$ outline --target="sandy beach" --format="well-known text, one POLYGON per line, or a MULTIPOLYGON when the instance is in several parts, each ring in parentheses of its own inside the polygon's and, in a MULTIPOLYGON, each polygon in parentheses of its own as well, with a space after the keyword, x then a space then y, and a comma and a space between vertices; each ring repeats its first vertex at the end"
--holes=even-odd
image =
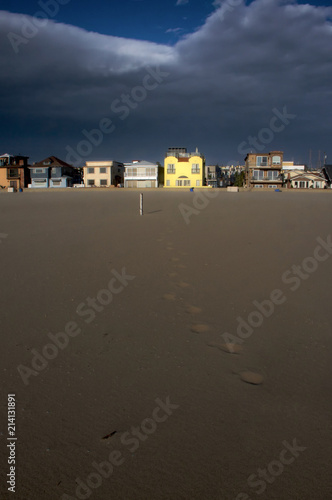
POLYGON ((210 198, 202 191, 144 190, 144 217, 139 216, 139 190, 73 190, 68 191, 0 193, 2 434, 0 499, 26 500, 81 499, 104 500, 252 500, 257 498, 283 500, 326 500, 332 497, 331 404, 332 372, 331 281, 332 270, 331 225, 332 192, 252 192, 228 193, 224 190, 210 191, 210 198), (7 396, 15 393, 16 429, 15 493, 8 491, 7 396))

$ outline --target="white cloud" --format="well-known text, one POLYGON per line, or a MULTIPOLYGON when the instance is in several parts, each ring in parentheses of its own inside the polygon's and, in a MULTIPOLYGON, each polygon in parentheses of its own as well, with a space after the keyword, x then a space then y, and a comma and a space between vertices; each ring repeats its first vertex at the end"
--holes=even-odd
POLYGON ((189 0, 177 0, 176 4, 174 5, 178 6, 181 6, 189 3, 189 0))
POLYGON ((183 31, 183 28, 178 27, 176 28, 171 28, 167 29, 165 33, 179 33, 183 31))

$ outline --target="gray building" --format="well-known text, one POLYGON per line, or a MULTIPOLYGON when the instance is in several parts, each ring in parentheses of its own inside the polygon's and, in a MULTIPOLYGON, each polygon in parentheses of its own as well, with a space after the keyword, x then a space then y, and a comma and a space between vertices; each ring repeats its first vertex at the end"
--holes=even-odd
POLYGON ((42 161, 35 163, 30 167, 31 183, 31 188, 52 188, 71 187, 73 183, 73 179, 76 173, 74 167, 61 160, 54 156, 50 156, 42 161))

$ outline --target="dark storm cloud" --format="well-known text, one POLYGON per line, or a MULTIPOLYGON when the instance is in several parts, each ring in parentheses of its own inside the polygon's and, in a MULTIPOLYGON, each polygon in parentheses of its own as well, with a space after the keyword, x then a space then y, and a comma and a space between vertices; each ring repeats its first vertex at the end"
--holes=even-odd
POLYGON ((139 156, 154 160, 161 159, 167 147, 173 145, 193 147, 197 145, 210 161, 237 161, 243 158, 241 144, 246 143, 249 136, 256 136, 262 128, 268 128, 276 108, 281 112, 286 107, 288 113, 296 116, 265 145, 266 149, 281 148, 290 156, 305 162, 309 148, 322 149, 327 148, 331 125, 330 115, 332 66, 331 57, 332 28, 329 19, 332 9, 272 0, 257 0, 248 6, 230 0, 223 3, 196 32, 183 38, 173 47, 97 34, 50 21, 22 44, 15 46, 12 33, 22 36, 22 29, 33 18, 2 12, 0 20, 1 47, 0 52, 1 77, 0 86, 2 122, 1 147, 4 151, 14 147, 13 153, 23 149, 35 159, 51 154, 64 157, 68 145, 75 151, 80 140, 86 139, 82 131, 98 128, 102 118, 112 119, 114 130, 88 155, 95 158, 109 157, 126 160, 139 156), (123 94, 131 96, 128 112, 119 112, 123 94), (155 87, 151 88, 152 77, 146 81, 147 74, 155 72, 158 66, 163 76, 155 79, 155 87), (143 81, 151 82, 147 90, 143 81))

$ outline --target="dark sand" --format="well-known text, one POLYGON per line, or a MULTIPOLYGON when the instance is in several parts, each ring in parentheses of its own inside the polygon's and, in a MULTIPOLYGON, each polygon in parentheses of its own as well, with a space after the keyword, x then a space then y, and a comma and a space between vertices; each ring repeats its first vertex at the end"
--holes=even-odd
MULTIPOLYGON (((282 274, 313 254, 319 236, 325 240, 331 232, 332 192, 257 192, 229 193, 223 191, 186 224, 178 208, 180 201, 192 206, 193 192, 157 190, 144 192, 145 216, 138 216, 139 190, 72 191, 0 193, 0 232, 9 236, 0 239, 1 273, 1 354, 2 394, 1 499, 42 500, 77 498, 129 500, 243 500, 255 498, 285 500, 326 500, 332 498, 331 397, 332 364, 331 297, 332 255, 293 292, 282 280, 282 274), (225 331, 236 335, 237 317, 245 318, 256 309, 251 302, 265 300, 278 287, 287 299, 232 354, 219 346, 228 342, 221 337, 225 331), (20 364, 31 367, 31 348, 40 352, 50 340, 46 334, 62 332, 69 321, 76 321, 82 331, 36 376, 31 376, 25 386, 16 368, 20 364), (136 277, 88 324, 75 312, 78 305, 107 287, 113 268, 119 272, 124 266, 128 274, 136 277), (8 391, 17 395, 17 481, 15 494, 7 491, 6 405, 8 391), (119 439, 154 413, 157 397, 166 402, 167 396, 177 408, 133 451, 119 439), (76 478, 86 479, 95 470, 91 463, 107 461, 112 450, 120 450, 123 462, 96 488, 76 496, 76 478), (294 439, 304 449, 284 470, 273 477, 259 496, 258 469, 266 469, 294 439), (257 385, 240 380, 243 371, 261 375, 264 382, 257 385)), ((154 422, 146 421, 148 431, 154 422)))

